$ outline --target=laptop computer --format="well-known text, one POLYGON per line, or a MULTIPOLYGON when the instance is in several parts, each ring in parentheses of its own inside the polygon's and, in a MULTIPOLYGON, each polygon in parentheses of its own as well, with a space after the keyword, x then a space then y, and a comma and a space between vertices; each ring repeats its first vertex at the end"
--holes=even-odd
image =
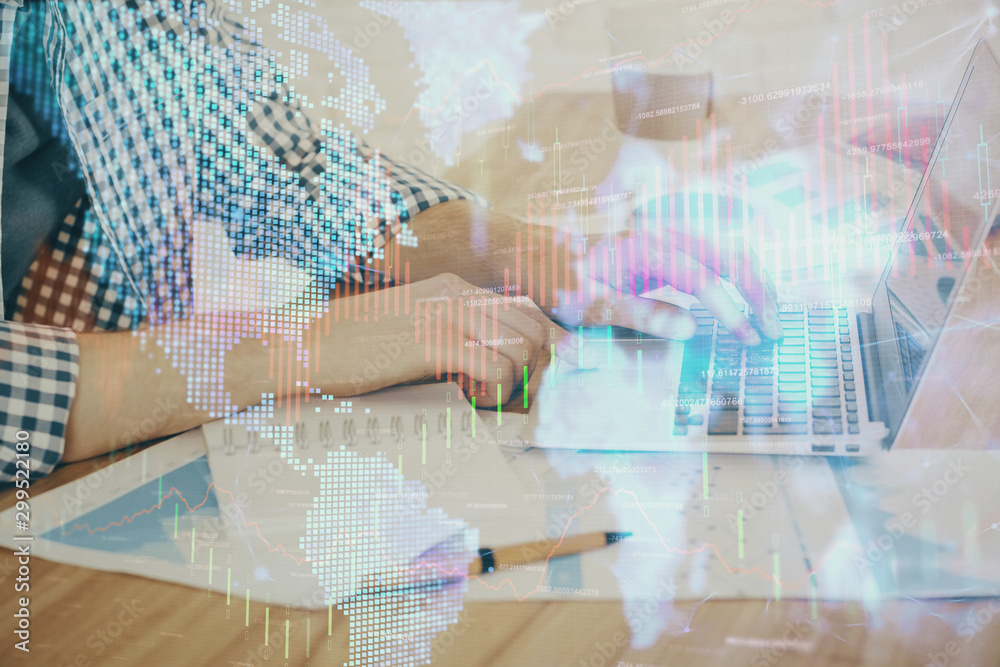
POLYGON ((987 43, 980 41, 973 53, 904 220, 895 236, 889 260, 866 308, 784 306, 780 315, 784 338, 746 348, 702 308, 691 307, 699 325, 693 339, 683 343, 620 334, 611 328, 587 331, 587 348, 603 357, 598 370, 551 370, 542 383, 520 439, 524 445, 553 448, 641 451, 699 451, 729 453, 785 453, 859 456, 875 453, 902 438, 937 447, 955 446, 955 439, 1000 438, 1000 411, 988 399, 1000 369, 1000 329, 992 324, 1000 312, 1000 244, 996 218, 1000 201, 1000 173, 995 168, 1000 152, 1000 64, 987 43))

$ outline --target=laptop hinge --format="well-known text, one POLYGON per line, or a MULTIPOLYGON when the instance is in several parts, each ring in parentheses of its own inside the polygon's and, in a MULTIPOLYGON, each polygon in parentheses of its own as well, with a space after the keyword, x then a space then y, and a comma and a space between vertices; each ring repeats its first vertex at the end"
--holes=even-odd
POLYGON ((861 366, 865 384, 866 398, 870 421, 887 423, 887 410, 883 393, 874 388, 881 386, 881 372, 875 340, 874 316, 870 313, 860 312, 857 317, 857 321, 860 340, 860 348, 863 360, 861 366))

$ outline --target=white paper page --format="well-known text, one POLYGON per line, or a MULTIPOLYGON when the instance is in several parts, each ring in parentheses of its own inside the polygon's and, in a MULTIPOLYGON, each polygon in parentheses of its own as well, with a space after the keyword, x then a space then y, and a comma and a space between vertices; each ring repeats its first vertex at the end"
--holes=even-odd
POLYGON ((656 596, 659 584, 669 582, 673 599, 737 598, 864 599, 872 594, 872 582, 854 572, 849 564, 860 548, 832 471, 823 457, 798 457, 664 453, 598 453, 532 450, 518 459, 522 462, 533 456, 533 470, 551 488, 557 488, 561 477, 570 477, 577 492, 576 503, 595 508, 578 514, 585 525, 589 514, 634 535, 614 548, 585 556, 585 560, 601 560, 614 569, 624 598, 639 599, 656 596), (738 511, 743 510, 741 528, 738 511))
MULTIPOLYGON (((348 400, 330 399, 301 404, 297 426, 249 441, 245 428, 217 422, 204 426, 215 482, 243 500, 241 523, 258 525, 270 543, 298 544, 310 516, 318 516, 319 503, 354 503, 350 518, 336 508, 325 514, 326 522, 340 526, 354 520, 361 535, 373 531, 376 501, 384 530, 378 543, 365 543, 370 557, 360 557, 357 546, 340 548, 337 562, 367 563, 354 580, 363 581, 365 574, 417 561, 422 553, 461 527, 469 528, 470 555, 478 546, 495 548, 534 541, 543 529, 543 517, 493 440, 496 416, 473 415, 471 406, 453 385, 438 384, 399 388, 348 400), (375 461, 403 472, 402 494, 399 481, 389 483, 375 475, 350 473, 375 461), (330 491, 324 490, 315 472, 323 460, 333 461, 330 491), (291 447, 283 454, 274 444, 287 435, 291 447), (386 522, 395 505, 397 509, 396 529, 386 522)), ((237 528, 237 539, 251 545, 260 539, 255 532, 237 528)), ((492 595, 489 582, 473 580, 469 589, 492 595)), ((287 418, 281 409, 272 424, 283 427, 287 418)), ((224 511, 234 505, 231 498, 219 498, 224 511)), ((500 419, 515 420, 515 415, 502 415, 500 419)), ((272 558, 275 573, 280 565, 272 558)))
MULTIPOLYGON (((226 591, 225 558, 215 560, 209 584, 209 553, 197 544, 191 548, 191 527, 198 521, 219 519, 218 508, 210 488, 211 479, 202 434, 197 429, 173 438, 77 480, 31 499, 31 554, 46 559, 105 571, 129 573, 187 585, 226 591), (177 539, 186 534, 187 541, 177 539)), ((14 548, 13 536, 5 531, 0 538, 4 546, 14 548)), ((2 526, 14 525, 12 508, 3 514, 2 526)))
POLYGON ((992 451, 961 450, 894 449, 882 455, 853 462, 840 472, 849 507, 861 538, 863 551, 854 562, 853 570, 873 572, 884 595, 922 597, 967 597, 1000 595, 1000 471, 1000 453, 992 451))

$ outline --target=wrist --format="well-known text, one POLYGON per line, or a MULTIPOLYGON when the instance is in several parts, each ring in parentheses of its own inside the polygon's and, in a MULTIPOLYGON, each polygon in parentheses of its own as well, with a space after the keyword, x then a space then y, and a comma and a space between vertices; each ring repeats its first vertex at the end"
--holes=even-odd
POLYGON ((274 353, 273 342, 275 338, 265 335, 260 338, 246 338, 226 352, 224 361, 225 377, 225 390, 230 394, 232 402, 241 410, 259 403, 265 396, 278 393, 278 384, 271 371, 272 360, 274 353))

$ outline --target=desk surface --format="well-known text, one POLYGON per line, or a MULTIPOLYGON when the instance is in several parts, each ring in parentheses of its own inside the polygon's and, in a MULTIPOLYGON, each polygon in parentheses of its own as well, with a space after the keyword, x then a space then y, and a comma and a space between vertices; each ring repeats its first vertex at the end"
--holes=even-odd
MULTIPOLYGON (((673 620, 655 645, 643 651, 631 649, 629 627, 620 602, 552 602, 468 603, 457 622, 434 641, 434 665, 751 665, 871 665, 894 666, 935 664, 960 665, 1000 665, 1000 602, 999 598, 960 602, 912 600, 886 602, 867 608, 861 603, 818 603, 814 609, 808 601, 683 601, 666 608, 673 620)), ((0 612, 2 637, 0 663, 50 665, 179 665, 343 664, 347 656, 349 623, 336 609, 331 620, 324 611, 289 610, 251 602, 248 625, 244 600, 233 600, 229 607, 223 595, 133 576, 101 572, 32 558, 31 565, 31 654, 14 649, 13 620, 18 559, 8 550, 0 550, 0 612), (282 633, 288 620, 287 660, 285 641, 264 647, 265 621, 282 633)), ((105 458, 69 465, 32 485, 33 496, 84 476, 108 464, 105 458)), ((14 504, 13 490, 0 494, 0 511, 14 504)))

